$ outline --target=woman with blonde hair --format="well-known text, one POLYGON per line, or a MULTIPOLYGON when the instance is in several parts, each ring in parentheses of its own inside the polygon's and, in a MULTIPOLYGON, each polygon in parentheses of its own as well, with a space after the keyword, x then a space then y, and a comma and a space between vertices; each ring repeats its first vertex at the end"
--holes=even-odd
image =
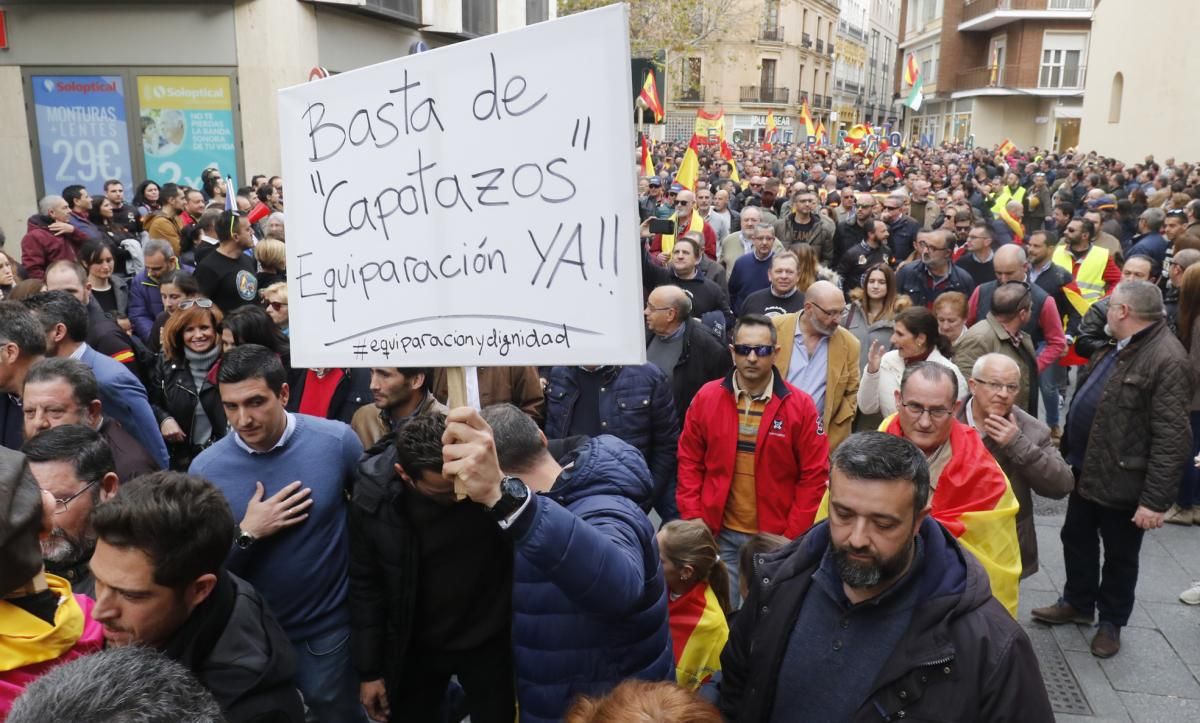
POLYGON ((254 253, 260 269, 257 278, 259 289, 264 289, 279 282, 286 281, 286 246, 283 241, 272 238, 267 238, 258 242, 254 248, 254 253))
POLYGON ((803 294, 816 280, 825 280, 841 287, 841 276, 834 271, 820 264, 816 250, 810 245, 806 243, 796 243, 791 245, 789 250, 796 254, 798 260, 797 283, 796 289, 803 294))
POLYGON ((172 469, 186 470, 195 456, 226 434, 227 424, 216 379, 221 353, 220 338, 223 316, 219 308, 206 298, 195 298, 179 302, 174 313, 169 316, 162 330, 162 349, 148 392, 162 434, 168 445, 172 469))
POLYGON ((581 697, 572 706, 564 718, 565 723, 722 723, 722 718, 716 709, 693 693, 667 682, 654 682, 632 679, 623 682, 602 698, 581 697))
POLYGON ((280 329, 285 336, 289 334, 289 318, 288 287, 286 282, 279 282, 266 287, 261 293, 266 312, 280 329))
POLYGON ((726 616, 730 611, 730 576, 725 563, 720 559, 718 544, 707 526, 702 520, 675 520, 665 524, 657 534, 659 552, 668 591, 668 611, 678 685, 691 690, 697 689, 720 669, 720 655, 728 638, 729 631, 726 616))

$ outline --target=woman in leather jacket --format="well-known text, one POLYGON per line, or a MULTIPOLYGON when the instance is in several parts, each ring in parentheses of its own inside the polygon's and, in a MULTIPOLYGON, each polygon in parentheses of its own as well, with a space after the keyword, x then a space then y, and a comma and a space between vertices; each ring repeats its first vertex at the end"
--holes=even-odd
POLYGON ((197 298, 180 302, 178 309, 168 320, 162 332, 163 350, 159 356, 150 388, 151 402, 162 433, 167 442, 172 469, 185 470, 198 453, 225 435, 227 426, 216 380, 221 350, 220 339, 222 313, 209 299, 197 298))

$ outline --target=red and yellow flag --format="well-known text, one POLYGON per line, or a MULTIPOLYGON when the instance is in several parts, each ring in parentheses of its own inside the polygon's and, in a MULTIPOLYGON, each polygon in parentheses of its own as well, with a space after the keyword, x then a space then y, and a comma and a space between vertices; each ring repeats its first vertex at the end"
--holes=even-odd
POLYGON ((905 68, 903 81, 905 85, 910 86, 914 85, 919 77, 919 69, 914 54, 909 53, 905 68))
POLYGON ((809 136, 815 136, 816 134, 813 122, 807 97, 803 99, 800 119, 805 129, 805 143, 809 136))
MULTIPOLYGON (((1015 521, 1019 505, 1007 477, 972 427, 954 420, 950 437, 951 458, 938 478, 933 492, 931 516, 953 535, 961 546, 972 554, 984 568, 989 578, 993 596, 1015 617, 1017 613, 1018 589, 1022 566, 1015 521)), ((894 414, 884 420, 878 430, 896 436, 903 436, 898 416, 894 414)), ((828 517, 828 492, 815 516, 818 521, 828 517)))
POLYGON ((766 120, 766 131, 763 144, 764 150, 771 151, 773 142, 777 131, 777 126, 773 111, 769 111, 766 120))
POLYGON ((674 181, 686 189, 694 191, 699 174, 698 146, 699 142, 698 136, 693 135, 690 144, 681 161, 674 181))
POLYGON ((1016 150, 1015 146, 1009 139, 1005 139, 1000 145, 998 150, 998 154, 1006 158, 1016 150))
POLYGON ((730 175, 730 179, 734 181, 739 187, 742 187, 738 169, 731 150, 725 140, 721 140, 721 157, 730 164, 731 168, 730 175))
POLYGON ((641 146, 641 155, 642 175, 645 177, 655 176, 656 174, 649 148, 646 138, 643 135, 641 146))
POLYGON ((866 126, 862 124, 857 124, 849 129, 845 138, 846 143, 856 147, 870 134, 870 129, 866 126))
POLYGON ((648 109, 649 108, 654 114, 656 124, 662 122, 664 115, 663 107, 659 98, 655 79, 654 72, 651 68, 647 73, 642 90, 639 95, 639 99, 643 101, 648 109))
POLYGON ((818 145, 824 145, 827 141, 827 132, 823 124, 823 121, 819 121, 817 127, 815 135, 817 140, 816 141, 818 145))
POLYGON ((678 685, 689 690, 696 690, 715 673, 721 671, 720 655, 727 641, 729 632, 725 616, 711 588, 705 583, 701 583, 679 598, 669 602, 669 621, 678 685))

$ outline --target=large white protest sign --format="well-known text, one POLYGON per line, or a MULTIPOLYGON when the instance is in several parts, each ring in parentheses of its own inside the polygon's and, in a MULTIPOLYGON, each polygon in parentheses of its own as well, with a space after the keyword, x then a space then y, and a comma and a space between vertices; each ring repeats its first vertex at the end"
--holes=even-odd
POLYGON ((452 366, 602 363, 627 364, 644 362, 638 217, 635 192, 627 8, 617 5, 376 65, 280 91, 279 100, 287 210, 291 354, 295 366, 452 366))

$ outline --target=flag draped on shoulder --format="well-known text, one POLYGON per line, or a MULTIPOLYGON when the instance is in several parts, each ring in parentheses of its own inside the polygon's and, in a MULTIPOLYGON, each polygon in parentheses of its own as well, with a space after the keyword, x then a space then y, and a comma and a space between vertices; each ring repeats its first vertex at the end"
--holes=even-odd
POLYGON ((656 175, 655 169, 646 138, 644 136, 641 143, 641 154, 642 176, 647 177, 656 175))
POLYGON ((654 114, 656 124, 662 122, 664 115, 663 107, 660 101, 655 79, 654 71, 651 69, 647 73, 639 98, 654 114))
POLYGON ((699 174, 699 154, 698 150, 699 140, 694 134, 681 162, 674 181, 689 190, 694 191, 699 174))
POLYGON ((674 601, 669 601, 669 619, 678 685, 689 690, 696 690, 720 670, 720 655, 728 639, 728 626, 715 594, 707 583, 700 583, 690 591, 674 601))

